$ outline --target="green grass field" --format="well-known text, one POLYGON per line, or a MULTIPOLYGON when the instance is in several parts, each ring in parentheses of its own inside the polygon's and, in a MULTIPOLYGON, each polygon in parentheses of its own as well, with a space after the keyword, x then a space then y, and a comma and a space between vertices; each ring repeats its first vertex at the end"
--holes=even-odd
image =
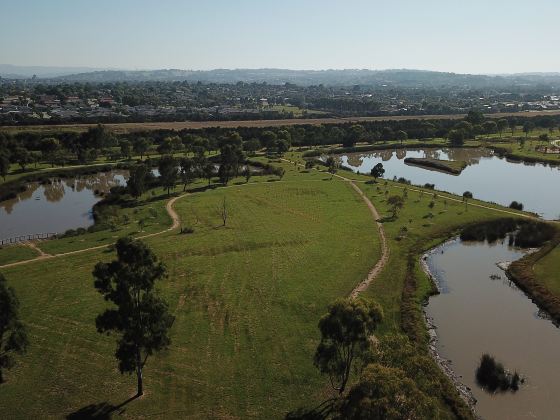
MULTIPOLYGON (((347 295, 364 276, 377 259, 380 251, 375 226, 360 197, 343 181, 324 181, 324 174, 297 175, 292 168, 283 182, 266 182, 213 190, 185 197, 175 204, 182 219, 196 230, 193 234, 183 235, 173 232, 146 240, 169 267, 169 279, 161 284, 161 293, 167 299, 176 318, 171 334, 173 343, 169 351, 149 360, 145 373, 147 396, 124 407, 127 415, 162 415, 166 417, 212 418, 277 418, 301 404, 320 400, 325 388, 325 381, 313 367, 312 358, 318 335, 316 326, 328 303, 337 297, 347 295), (217 208, 225 195, 231 216, 226 227, 222 227, 217 208)), ((96 261, 109 259, 114 255, 106 251, 93 251, 67 257, 35 262, 3 271, 21 299, 23 319, 30 332, 31 350, 8 375, 0 397, 0 406, 21 418, 56 417, 69 414, 91 404, 120 404, 135 392, 135 378, 119 375, 113 355, 114 339, 96 333, 94 318, 106 305, 93 288, 91 271, 96 261)))
POLYGON ((534 267, 534 271, 536 278, 544 284, 548 290, 550 290, 555 296, 560 296, 560 247, 555 247, 550 253, 540 260, 537 263, 534 267))
MULTIPOLYGON (((248 184, 237 178, 227 186, 194 193, 179 199, 174 206, 184 227, 194 228, 194 233, 167 232, 145 240, 166 264, 170 275, 159 287, 176 319, 171 332, 172 344, 169 350, 150 359, 145 370, 146 395, 116 410, 130 417, 149 416, 168 418, 280 418, 292 409, 320 402, 328 393, 328 380, 320 376, 311 361, 319 338, 316 324, 332 300, 347 295, 366 275, 381 255, 377 230, 367 207, 348 182, 316 170, 303 171, 292 163, 273 161, 286 169, 285 177, 253 177, 248 184), (229 218, 224 228, 219 211, 225 197, 229 218)), ((115 257, 108 248, 1 269, 21 300, 23 320, 30 332, 31 346, 27 355, 19 358, 17 367, 7 373, 0 395, 0 406, 16 418, 59 417, 105 404, 116 407, 135 393, 135 377, 119 375, 114 355, 114 338, 96 333, 94 319, 106 307, 102 297, 95 292, 91 272, 95 262, 115 257)), ((402 293, 410 254, 418 261, 420 253, 455 234, 466 224, 510 215, 503 208, 473 200, 468 207, 458 197, 404 185, 380 180, 376 185, 364 183, 372 178, 339 170, 339 174, 356 181, 381 214, 390 249, 389 263, 365 293, 382 304, 385 316, 379 335, 401 331, 402 293), (396 220, 387 219, 391 212, 386 199, 392 195, 403 195, 406 187, 407 196, 396 220)), ((119 210, 120 217, 127 215, 129 222, 111 230, 40 243, 41 250, 53 254, 111 243, 119 236, 139 235, 137 221, 141 217, 154 218, 145 225, 145 234, 165 230, 171 221, 164 209, 167 199, 160 191, 146 194, 135 207, 119 210)), ((36 257, 35 251, 25 247, 0 248, 0 259, 3 263, 36 257)), ((416 311, 432 286, 417 266, 416 311)), ((285 158, 302 163, 301 153, 289 152, 285 158)), ((417 327, 426 332, 422 322, 417 327)))
POLYGON ((34 258, 38 256, 38 252, 34 250, 29 247, 21 245, 7 245, 0 247, 0 265, 3 265, 19 261, 22 261, 34 258))

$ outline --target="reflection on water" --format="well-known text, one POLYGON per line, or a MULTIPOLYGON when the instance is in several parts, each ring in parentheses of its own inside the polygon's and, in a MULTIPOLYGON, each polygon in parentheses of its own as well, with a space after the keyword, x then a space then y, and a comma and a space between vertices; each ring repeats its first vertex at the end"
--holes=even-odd
POLYGON ((16 199, 0 202, 0 238, 6 238, 30 234, 63 232, 71 228, 87 227, 93 223, 91 211, 94 204, 102 198, 94 192, 108 192, 113 186, 126 184, 127 171, 112 171, 89 176, 66 179, 52 179, 50 183, 42 185, 35 183, 29 184, 27 190, 19 194, 16 199))
POLYGON ((474 148, 446 148, 437 149, 407 150, 403 149, 391 150, 381 150, 366 154, 349 154, 341 157, 342 164, 362 173, 369 173, 375 164, 382 162, 385 169, 385 178, 404 177, 419 185, 435 184, 437 189, 462 195, 466 191, 472 191, 476 198, 501 204, 507 206, 514 200, 524 203, 526 209, 540 214, 547 219, 555 219, 560 217, 560 194, 556 193, 560 179, 560 168, 536 164, 514 163, 494 155, 490 150, 474 148), (416 166, 407 165, 403 162, 405 157, 430 158, 445 160, 462 160, 469 164, 459 176, 424 169, 416 166))
POLYGON ((537 306, 513 284, 505 279, 505 274, 496 266, 497 262, 512 261, 521 257, 523 253, 507 246, 507 241, 491 245, 484 243, 465 243, 455 240, 429 256, 427 263, 438 282, 444 286, 440 295, 430 298, 426 311, 436 326, 438 339, 437 348, 442 357, 451 360, 453 370, 472 391, 477 401, 477 410, 482 417, 492 419, 558 418, 560 411, 560 389, 557 385, 560 372, 558 353, 560 346, 560 332, 551 321, 543 318, 537 306), (488 394, 476 385, 475 372, 483 353, 490 353, 508 369, 517 371, 528 380, 517 393, 488 394))

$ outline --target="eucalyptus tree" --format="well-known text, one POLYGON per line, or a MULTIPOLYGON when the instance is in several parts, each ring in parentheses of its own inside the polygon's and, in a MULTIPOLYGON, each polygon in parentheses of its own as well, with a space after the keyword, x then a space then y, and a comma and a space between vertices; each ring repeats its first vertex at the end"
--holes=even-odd
POLYGON ((120 373, 137 373, 137 396, 143 395, 143 373, 148 357, 167 348, 171 341, 168 334, 174 318, 169 312, 168 304, 155 292, 155 283, 166 276, 166 268, 143 242, 126 237, 118 240, 116 244, 117 259, 107 263, 103 262, 97 263, 93 271, 94 286, 106 301, 112 302, 114 305, 96 317, 96 326, 99 333, 113 334, 118 334, 116 354, 120 373))

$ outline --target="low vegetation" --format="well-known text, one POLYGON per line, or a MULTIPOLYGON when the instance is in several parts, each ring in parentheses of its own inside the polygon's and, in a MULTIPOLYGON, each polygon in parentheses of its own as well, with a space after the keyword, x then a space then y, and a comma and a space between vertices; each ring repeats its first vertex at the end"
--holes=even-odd
POLYGON ((495 360, 494 358, 488 354, 484 354, 481 358, 480 363, 476 371, 476 381, 481 387, 491 393, 494 393, 498 391, 504 392, 509 390, 513 392, 518 391, 520 382, 522 383, 523 381, 517 372, 511 373, 506 371, 503 365, 495 360))

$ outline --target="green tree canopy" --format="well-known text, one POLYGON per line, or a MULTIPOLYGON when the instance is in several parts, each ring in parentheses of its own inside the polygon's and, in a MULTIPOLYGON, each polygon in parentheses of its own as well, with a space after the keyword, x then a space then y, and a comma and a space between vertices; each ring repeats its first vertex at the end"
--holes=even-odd
POLYGON ((155 291, 155 282, 165 277, 166 271, 164 266, 144 243, 130 238, 121 238, 116 242, 117 259, 109 263, 99 262, 93 270, 95 288, 104 296, 105 300, 113 303, 115 307, 107 309, 96 318, 96 326, 99 333, 118 333, 116 355, 121 373, 137 373, 137 395, 143 395, 143 385, 142 372, 149 356, 168 347, 170 343, 168 332, 174 318, 169 314, 168 305, 155 291))
POLYGON ((371 364, 365 368, 358 383, 350 389, 348 395, 343 401, 339 410, 339 415, 335 416, 336 419, 355 420, 399 420, 406 419, 410 420, 433 419, 438 419, 439 415, 436 401, 418 389, 414 381, 407 377, 402 370, 377 364, 371 364))
POLYGON ((133 197, 137 198, 141 196, 146 190, 148 186, 148 182, 151 177, 151 173, 150 169, 147 165, 143 164, 139 164, 133 166, 130 170, 130 174, 129 178, 127 182, 127 190, 133 197))
POLYGON ((160 181, 163 187, 167 189, 167 194, 170 195, 170 189, 175 187, 177 181, 178 175, 178 168, 176 159, 171 156, 164 156, 160 159, 158 167, 160 175, 160 181))
POLYGON ((346 387, 352 368, 365 361, 370 353, 371 349, 371 336, 381 321, 383 315, 381 307, 373 301, 362 299, 339 299, 329 306, 327 314, 322 317, 319 323, 319 329, 321 333, 321 340, 316 350, 314 361, 317 368, 324 374, 328 374, 332 388, 342 394, 346 387))
POLYGON ((0 272, 0 384, 4 382, 3 374, 3 370, 12 368, 15 364, 14 354, 25 354, 29 344, 26 330, 19 318, 19 302, 16 296, 13 288, 8 286, 6 278, 0 272))
POLYGON ((376 180, 379 178, 383 178, 385 171, 382 162, 378 163, 371 169, 371 174, 374 178, 376 180))

